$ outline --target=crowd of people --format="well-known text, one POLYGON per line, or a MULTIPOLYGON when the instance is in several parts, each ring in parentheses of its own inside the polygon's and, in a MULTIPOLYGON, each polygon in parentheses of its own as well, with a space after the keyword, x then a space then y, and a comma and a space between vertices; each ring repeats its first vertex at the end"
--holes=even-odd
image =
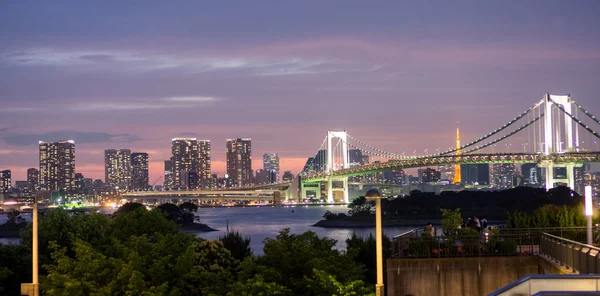
MULTIPOLYGON (((469 217, 463 220, 460 226, 459 225, 459 229, 465 229, 469 228, 474 229, 481 233, 481 232, 486 230, 488 227, 488 222, 486 218, 485 217, 481 217, 481 219, 475 216, 471 217, 469 217)), ((424 228, 424 233, 425 233, 431 236, 435 236, 436 234, 435 228, 432 223, 428 223, 424 228)))

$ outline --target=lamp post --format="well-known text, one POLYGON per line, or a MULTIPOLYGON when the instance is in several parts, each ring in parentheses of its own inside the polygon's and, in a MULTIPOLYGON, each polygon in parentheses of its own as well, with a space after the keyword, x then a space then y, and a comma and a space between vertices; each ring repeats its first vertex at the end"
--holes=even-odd
POLYGON ((585 214, 587 222, 587 243, 588 245, 592 245, 593 241, 592 236, 592 217, 593 213, 592 196, 592 187, 588 185, 589 186, 585 186, 585 202, 584 206, 585 208, 585 214))
POLYGON ((38 266, 38 207, 37 196, 35 196, 33 204, 32 223, 32 283, 21 283, 21 295, 38 296, 39 294, 38 266))
POLYGON ((377 275, 376 292, 376 296, 384 296, 383 268, 383 264, 382 233, 381 208, 381 194, 377 189, 373 188, 368 191, 365 195, 365 199, 375 199, 376 203, 375 205, 376 209, 376 249, 377 275))

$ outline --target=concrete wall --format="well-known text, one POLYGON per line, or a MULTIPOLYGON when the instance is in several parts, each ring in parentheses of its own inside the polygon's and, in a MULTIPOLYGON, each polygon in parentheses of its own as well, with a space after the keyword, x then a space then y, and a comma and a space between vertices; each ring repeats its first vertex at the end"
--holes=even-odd
POLYGON ((387 296, 431 296, 438 295, 442 296, 467 295, 486 295, 526 275, 539 273, 538 256, 513 256, 507 257, 463 258, 417 259, 387 259, 387 296))

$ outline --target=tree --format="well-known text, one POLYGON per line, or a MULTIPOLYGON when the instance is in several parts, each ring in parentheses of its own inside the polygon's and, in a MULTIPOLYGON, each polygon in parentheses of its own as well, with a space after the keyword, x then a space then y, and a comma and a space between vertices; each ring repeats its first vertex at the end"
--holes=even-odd
POLYGON ((250 247, 251 237, 242 237, 238 231, 232 232, 234 231, 229 231, 223 236, 218 238, 223 244, 225 248, 229 250, 234 258, 242 262, 248 256, 252 255, 252 251, 250 247))
POLYGON ((341 283, 333 276, 324 271, 316 269, 313 269, 313 277, 323 291, 322 295, 343 296, 351 296, 376 295, 373 291, 372 287, 367 287, 363 281, 359 280, 352 281, 345 284, 341 283))
POLYGON ((355 262, 356 252, 341 252, 335 249, 336 241, 328 238, 320 238, 313 232, 308 231, 302 234, 291 234, 289 229, 284 229, 277 235, 276 239, 265 239, 264 256, 257 257, 254 265, 251 259, 245 260, 239 275, 240 281, 245 281, 256 275, 260 274, 266 282, 274 282, 289 289, 296 295, 321 295, 322 290, 313 277, 313 269, 323 270, 345 284, 357 280, 363 280, 363 267, 355 262))
POLYGON ((461 209, 457 208, 453 210, 445 209, 441 209, 442 217, 441 221, 443 233, 447 235, 455 233, 459 228, 463 221, 460 210, 461 209))
POLYGON ((360 196, 352 201, 348 206, 350 208, 349 213, 350 216, 366 216, 373 215, 374 213, 374 205, 373 201, 367 200, 364 196, 360 196))
MULTIPOLYGON (((376 263, 376 240, 371 233, 367 238, 360 237, 353 233, 352 237, 347 239, 346 242, 347 250, 351 252, 356 252, 356 262, 364 266, 364 277, 366 281, 372 284, 376 283, 377 268, 376 263)), ((392 255, 392 242, 387 236, 383 235, 382 237, 383 255, 384 263, 386 258, 390 258, 392 255)))
POLYGON ((137 208, 144 207, 142 204, 133 202, 129 202, 124 204, 120 207, 118 209, 115 213, 115 214, 119 214, 128 213, 136 210, 137 208))
POLYGON ((179 208, 183 211, 193 212, 197 212, 198 208, 199 207, 195 204, 190 202, 185 202, 180 205, 179 204, 179 208))

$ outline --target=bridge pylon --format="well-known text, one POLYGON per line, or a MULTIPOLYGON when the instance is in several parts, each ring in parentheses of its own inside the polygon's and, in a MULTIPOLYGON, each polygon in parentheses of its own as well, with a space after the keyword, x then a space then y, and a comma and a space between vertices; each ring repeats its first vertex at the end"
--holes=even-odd
MULTIPOLYGON (((548 155, 554 153, 575 152, 579 150, 579 134, 577 125, 573 126, 571 117, 564 113, 572 114, 573 103, 569 95, 553 95, 546 93, 543 100, 544 108, 544 149, 543 154, 548 155), (561 112, 558 116, 552 116, 554 109, 556 113, 561 107, 564 112, 561 112), (565 118, 562 121, 560 114, 565 118)), ((566 183, 571 190, 575 190, 575 184, 574 167, 579 167, 583 165, 579 163, 564 163, 559 165, 550 160, 545 160, 537 165, 546 169, 545 186, 547 191, 553 188, 556 182, 566 183), (555 168, 566 168, 566 174, 565 178, 555 178, 555 168)))

